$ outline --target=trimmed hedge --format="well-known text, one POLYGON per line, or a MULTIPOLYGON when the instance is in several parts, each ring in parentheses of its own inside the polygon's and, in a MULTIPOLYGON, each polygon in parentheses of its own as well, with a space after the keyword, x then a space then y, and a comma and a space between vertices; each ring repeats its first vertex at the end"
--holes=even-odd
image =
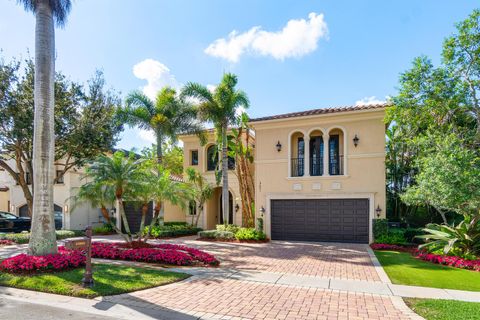
POLYGON ((261 231, 259 231, 254 228, 240 228, 235 235, 236 240, 252 240, 261 241, 266 240, 266 234, 261 231))
MULTIPOLYGON (((192 235, 196 235, 200 231, 203 229, 187 224, 174 223, 172 224, 162 226, 158 225, 153 226, 151 233, 152 238, 162 238, 182 236, 192 235)), ((146 226, 143 232, 145 234, 148 232, 149 226, 146 226)))
POLYGON ((235 234, 232 232, 228 231, 208 230, 206 231, 202 231, 198 233, 198 236, 201 238, 214 239, 224 239, 231 240, 235 239, 235 234))
MULTIPOLYGON (((0 234, 0 240, 9 240, 14 242, 18 244, 25 244, 29 242, 30 233, 24 232, 22 233, 16 233, 0 234)), ((56 230, 57 240, 61 240, 63 239, 75 237, 82 236, 84 235, 84 231, 64 230, 56 230)))

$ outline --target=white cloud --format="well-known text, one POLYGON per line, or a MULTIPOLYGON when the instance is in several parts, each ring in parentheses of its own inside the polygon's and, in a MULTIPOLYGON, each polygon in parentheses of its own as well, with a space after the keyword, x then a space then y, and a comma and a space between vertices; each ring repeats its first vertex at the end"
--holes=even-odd
POLYGON ((142 87, 142 90, 149 98, 154 99, 159 90, 163 87, 168 85, 172 87, 177 88, 179 85, 175 78, 168 67, 156 60, 150 59, 146 59, 134 65, 133 69, 133 73, 137 78, 148 81, 146 86, 142 87))
POLYGON ((140 129, 138 131, 137 129, 137 134, 140 139, 151 144, 155 144, 156 142, 156 140, 154 132, 152 130, 148 130, 140 129))
POLYGON ((389 98, 388 96, 383 100, 377 99, 376 96, 369 96, 371 97, 366 97, 362 99, 355 102, 355 105, 358 106, 365 105, 378 104, 382 104, 387 102, 389 98))
POLYGON ((230 33, 227 39, 223 38, 217 39, 204 50, 205 53, 212 56, 222 58, 234 63, 238 62, 241 56, 246 53, 250 53, 265 56, 270 56, 278 60, 282 60, 292 57, 301 57, 316 50, 319 39, 328 37, 328 28, 323 14, 317 14, 312 12, 308 15, 308 19, 289 20, 281 31, 273 32, 262 30, 260 26, 253 27, 245 33, 239 33, 235 30, 230 33))

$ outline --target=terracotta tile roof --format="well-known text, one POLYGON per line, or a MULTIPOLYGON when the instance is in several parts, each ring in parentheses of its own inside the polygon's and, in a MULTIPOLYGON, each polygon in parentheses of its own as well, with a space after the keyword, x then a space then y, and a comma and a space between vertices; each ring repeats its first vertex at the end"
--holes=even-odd
POLYGON ((375 109, 379 109, 387 107, 390 104, 386 103, 379 104, 373 104, 353 106, 348 106, 328 108, 315 109, 303 111, 289 113, 250 119, 250 122, 255 122, 273 120, 290 118, 317 115, 325 114, 342 112, 355 111, 375 109))

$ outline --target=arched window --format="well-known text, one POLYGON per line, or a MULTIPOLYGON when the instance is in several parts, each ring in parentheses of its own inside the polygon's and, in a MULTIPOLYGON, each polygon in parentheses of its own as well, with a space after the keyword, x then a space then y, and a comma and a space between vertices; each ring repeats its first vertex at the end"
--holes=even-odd
POLYGON ((207 148, 207 171, 214 171, 216 168, 218 164, 218 153, 216 152, 217 150, 215 145, 212 145, 207 148))
POLYGON ((328 145, 329 151, 328 155, 329 163, 329 175, 344 175, 344 160, 345 162, 344 155, 344 134, 342 130, 338 129, 334 129, 329 132, 329 138, 328 145))

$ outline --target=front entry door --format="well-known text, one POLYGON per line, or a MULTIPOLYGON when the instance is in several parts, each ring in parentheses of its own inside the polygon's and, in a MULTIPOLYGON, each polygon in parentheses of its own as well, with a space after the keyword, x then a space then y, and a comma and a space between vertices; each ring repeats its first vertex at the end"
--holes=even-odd
MULTIPOLYGON (((231 192, 229 192, 229 211, 228 224, 233 224, 233 200, 231 192)), ((221 195, 220 198, 220 202, 219 206, 220 208, 220 212, 219 223, 222 224, 224 223, 223 216, 223 208, 222 203, 223 195, 221 195)))

